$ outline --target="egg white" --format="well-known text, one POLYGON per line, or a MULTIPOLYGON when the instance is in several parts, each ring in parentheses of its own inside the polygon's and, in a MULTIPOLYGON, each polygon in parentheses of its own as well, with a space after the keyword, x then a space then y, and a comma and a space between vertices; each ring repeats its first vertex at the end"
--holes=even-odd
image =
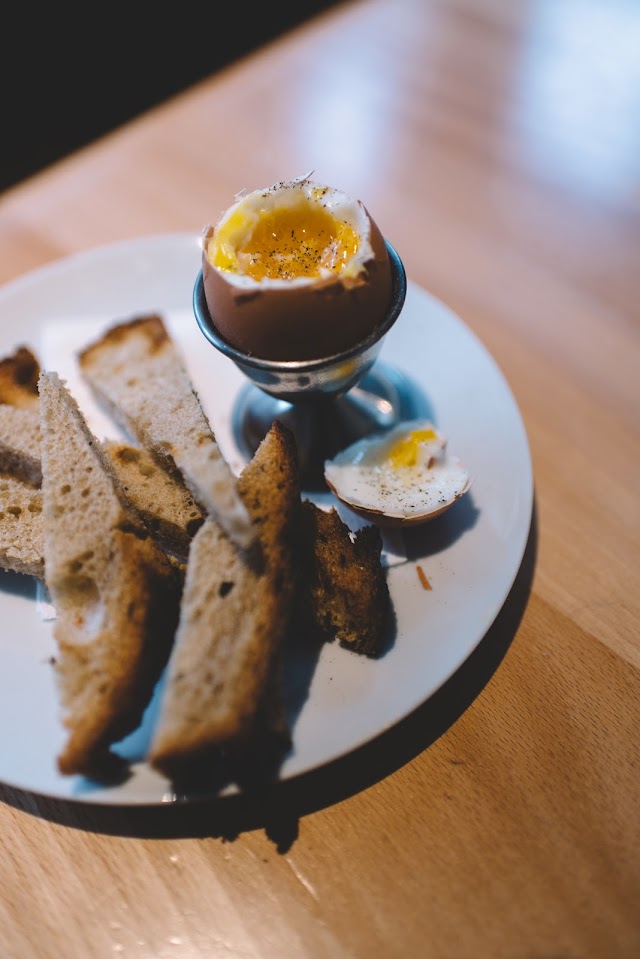
POLYGON ((340 452, 324 464, 324 474, 327 484, 339 500, 359 514, 381 525, 413 525, 433 518, 447 509, 468 490, 470 483, 469 471, 459 458, 449 455, 446 438, 429 421, 415 420, 402 423, 387 433, 364 437, 340 452), (389 458, 400 442, 417 430, 427 430, 435 435, 426 441, 414 443, 415 462, 410 465, 394 465, 389 458))

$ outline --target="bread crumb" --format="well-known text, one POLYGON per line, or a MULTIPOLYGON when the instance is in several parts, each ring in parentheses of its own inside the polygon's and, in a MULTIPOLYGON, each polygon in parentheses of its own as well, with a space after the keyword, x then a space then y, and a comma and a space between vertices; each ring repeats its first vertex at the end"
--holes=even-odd
POLYGON ((420 582, 424 590, 431 591, 432 587, 422 567, 418 564, 416 568, 420 582))

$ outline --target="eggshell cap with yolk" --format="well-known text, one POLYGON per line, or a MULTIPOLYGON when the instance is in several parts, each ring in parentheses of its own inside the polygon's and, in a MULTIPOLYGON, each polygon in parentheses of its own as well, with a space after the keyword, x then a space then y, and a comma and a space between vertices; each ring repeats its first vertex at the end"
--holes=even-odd
POLYGON ((215 224, 204 231, 202 258, 204 294, 213 325, 233 347, 255 357, 283 361, 329 357, 352 347, 372 334, 388 313, 392 290, 391 266, 384 239, 362 202, 330 188, 306 179, 282 183, 241 196, 215 224))

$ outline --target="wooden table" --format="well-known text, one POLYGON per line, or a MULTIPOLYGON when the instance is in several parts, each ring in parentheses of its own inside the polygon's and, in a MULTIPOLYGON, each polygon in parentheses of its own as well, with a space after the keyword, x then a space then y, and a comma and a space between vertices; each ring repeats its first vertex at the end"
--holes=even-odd
POLYGON ((252 188, 308 172, 363 199, 402 254, 409 278, 451 306, 491 352, 513 389, 526 426, 535 470, 535 509, 527 551, 506 605, 470 659, 416 714, 356 754, 275 792, 267 802, 174 808, 105 808, 55 801, 0 786, 0 955, 5 959, 40 957, 403 957, 561 959, 640 956, 640 627, 639 404, 640 203, 639 12, 633 5, 582 0, 366 0, 344 4, 0 197, 0 280, 4 281, 77 251, 146 234, 199 230, 242 186, 252 188))

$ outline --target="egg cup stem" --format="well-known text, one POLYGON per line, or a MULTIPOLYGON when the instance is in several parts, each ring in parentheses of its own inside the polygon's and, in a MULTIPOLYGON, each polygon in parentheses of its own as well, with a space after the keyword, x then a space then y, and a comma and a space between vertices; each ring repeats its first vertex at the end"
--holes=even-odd
POLYGON ((389 429, 402 420, 414 417, 423 413, 419 395, 406 376, 388 364, 378 361, 356 386, 340 397, 328 395, 303 404, 287 402, 269 395, 250 383, 243 388, 238 397, 232 415, 232 428, 236 444, 246 458, 250 460, 275 419, 279 420, 292 431, 296 439, 303 486, 307 490, 321 491, 326 489, 324 478, 324 461, 349 444, 364 436, 389 429))

